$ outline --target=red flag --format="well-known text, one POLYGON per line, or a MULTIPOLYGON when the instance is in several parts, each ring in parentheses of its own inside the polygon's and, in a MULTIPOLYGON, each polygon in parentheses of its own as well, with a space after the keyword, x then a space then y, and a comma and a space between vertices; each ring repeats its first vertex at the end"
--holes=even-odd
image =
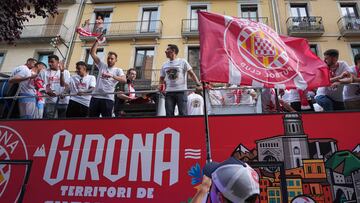
POLYGON ((218 82, 259 87, 289 89, 295 88, 300 89, 310 89, 321 86, 327 86, 330 84, 329 77, 329 71, 326 64, 310 50, 307 40, 299 38, 280 36, 272 29, 265 24, 243 19, 206 12, 199 12, 200 51, 201 53, 201 80, 209 82, 218 82))
POLYGON ((81 27, 78 27, 76 30, 77 33, 82 36, 89 37, 97 37, 101 35, 101 33, 93 33, 81 27))

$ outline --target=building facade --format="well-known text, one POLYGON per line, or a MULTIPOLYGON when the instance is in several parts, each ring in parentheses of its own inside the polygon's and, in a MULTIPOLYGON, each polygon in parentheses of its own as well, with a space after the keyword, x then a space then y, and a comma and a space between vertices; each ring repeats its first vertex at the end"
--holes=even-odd
POLYGON ((70 52, 72 40, 79 16, 81 15, 81 0, 66 0, 61 2, 58 7, 58 14, 53 17, 46 18, 38 17, 29 19, 29 22, 26 22, 19 40, 16 40, 14 45, 9 45, 4 42, 0 44, 0 72, 9 73, 15 67, 24 64, 28 58, 34 58, 47 64, 47 57, 52 54, 58 55, 60 59, 69 58, 67 56, 70 52), (51 45, 51 41, 56 38, 58 36, 58 42, 57 48, 51 45))

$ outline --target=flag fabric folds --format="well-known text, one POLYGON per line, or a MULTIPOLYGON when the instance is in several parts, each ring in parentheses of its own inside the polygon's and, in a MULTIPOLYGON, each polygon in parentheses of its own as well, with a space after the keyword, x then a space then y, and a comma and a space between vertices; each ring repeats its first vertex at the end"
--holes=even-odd
POLYGON ((302 90, 315 88, 321 86, 327 86, 330 84, 328 67, 323 61, 310 50, 307 40, 300 38, 296 38, 284 36, 279 36, 273 29, 262 23, 206 12, 198 11, 199 23, 201 63, 201 80, 208 82, 214 82, 270 88, 293 89, 300 89, 302 90))
POLYGON ((93 33, 89 31, 88 30, 81 27, 78 27, 76 30, 77 33, 82 36, 87 37, 97 37, 101 35, 101 33, 93 33))

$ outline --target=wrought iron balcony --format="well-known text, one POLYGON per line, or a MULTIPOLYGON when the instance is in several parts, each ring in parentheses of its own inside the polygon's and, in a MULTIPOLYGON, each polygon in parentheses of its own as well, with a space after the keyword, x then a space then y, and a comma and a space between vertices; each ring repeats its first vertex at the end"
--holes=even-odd
MULTIPOLYGON (((104 23, 102 30, 105 34, 107 40, 114 40, 135 39, 155 39, 160 37, 162 32, 162 25, 163 25, 161 20, 152 20, 150 21, 128 21, 118 22, 104 23)), ((91 23, 88 29, 93 32, 99 32, 95 27, 95 23, 91 23)), ((80 39, 84 41, 93 41, 95 37, 86 37, 80 36, 80 39)))
POLYGON ((50 39, 59 36, 63 39, 66 39, 66 36, 68 32, 68 28, 64 25, 57 25, 41 24, 39 25, 26 25, 22 31, 19 42, 26 42, 30 43, 37 42, 50 42, 50 39))
MULTIPOLYGON (((198 37, 199 33, 198 26, 198 19, 183 19, 182 22, 182 36, 185 37, 198 37)), ((257 18, 247 18, 247 19, 258 22, 261 22, 265 24, 268 24, 268 18, 266 17, 259 17, 257 18)))
POLYGON ((310 16, 306 17, 292 17, 288 18, 286 22, 288 31, 288 35, 292 36, 305 37, 317 37, 323 35, 325 31, 323 26, 322 17, 314 16, 310 16))
POLYGON ((347 37, 356 36, 360 36, 360 17, 343 17, 339 19, 337 23, 340 31, 341 35, 347 37))

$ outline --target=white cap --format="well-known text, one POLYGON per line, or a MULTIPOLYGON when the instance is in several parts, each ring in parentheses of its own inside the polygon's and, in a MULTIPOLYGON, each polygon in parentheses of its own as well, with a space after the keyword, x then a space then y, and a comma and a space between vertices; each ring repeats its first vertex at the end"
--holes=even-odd
POLYGON ((233 202, 239 203, 243 203, 251 196, 260 194, 259 183, 259 177, 256 171, 247 164, 233 157, 221 163, 212 162, 207 164, 204 168, 204 174, 211 178, 213 183, 222 194, 229 200, 233 202))

